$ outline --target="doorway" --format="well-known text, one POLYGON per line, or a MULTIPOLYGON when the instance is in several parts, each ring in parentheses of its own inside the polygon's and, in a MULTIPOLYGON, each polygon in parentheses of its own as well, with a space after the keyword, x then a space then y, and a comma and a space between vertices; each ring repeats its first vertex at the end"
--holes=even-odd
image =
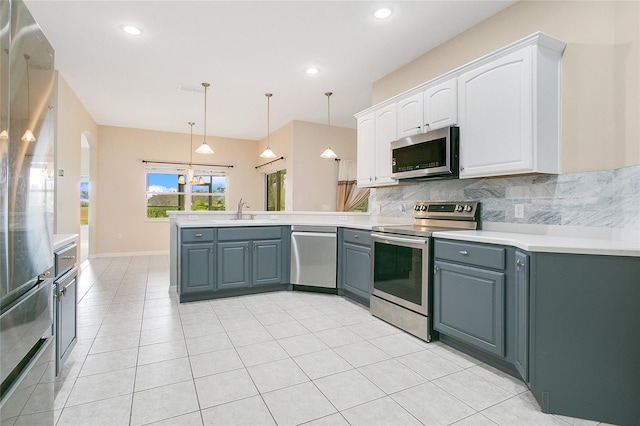
POLYGON ((285 211, 286 169, 284 169, 272 173, 266 174, 266 211, 285 211))
POLYGON ((91 189, 90 180, 90 145, 84 132, 81 136, 81 153, 80 176, 80 226, 80 264, 88 259, 89 251, 89 243, 90 211, 91 206, 90 201, 90 193, 91 189))

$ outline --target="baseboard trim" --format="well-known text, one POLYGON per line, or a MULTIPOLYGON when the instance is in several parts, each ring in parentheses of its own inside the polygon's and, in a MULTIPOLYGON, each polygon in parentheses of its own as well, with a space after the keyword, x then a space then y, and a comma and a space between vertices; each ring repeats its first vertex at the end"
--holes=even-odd
POLYGON ((164 250, 162 251, 151 251, 139 252, 141 251, 135 252, 124 252, 106 253, 94 254, 88 257, 91 259, 101 258, 118 257, 146 256, 165 255, 169 255, 169 250, 164 250))

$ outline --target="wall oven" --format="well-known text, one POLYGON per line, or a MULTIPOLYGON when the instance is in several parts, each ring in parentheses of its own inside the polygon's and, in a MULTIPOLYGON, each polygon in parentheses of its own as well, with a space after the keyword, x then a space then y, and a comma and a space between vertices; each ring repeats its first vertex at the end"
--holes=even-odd
POLYGON ((433 266, 432 245, 432 233, 441 230, 464 229, 477 229, 479 212, 477 202, 438 203, 426 202, 417 202, 413 211, 414 225, 373 227, 372 235, 372 272, 370 310, 372 314, 428 342, 432 340, 432 325, 430 320, 432 311, 431 288, 433 266))

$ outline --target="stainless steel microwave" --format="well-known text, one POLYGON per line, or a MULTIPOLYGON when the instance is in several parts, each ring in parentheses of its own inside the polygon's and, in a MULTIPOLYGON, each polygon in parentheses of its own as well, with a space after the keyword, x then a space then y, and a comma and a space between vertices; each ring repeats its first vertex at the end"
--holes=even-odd
POLYGON ((459 128, 451 126, 424 133, 415 135, 391 142, 392 170, 391 177, 397 179, 425 179, 429 178, 441 179, 458 177, 458 160, 459 128))

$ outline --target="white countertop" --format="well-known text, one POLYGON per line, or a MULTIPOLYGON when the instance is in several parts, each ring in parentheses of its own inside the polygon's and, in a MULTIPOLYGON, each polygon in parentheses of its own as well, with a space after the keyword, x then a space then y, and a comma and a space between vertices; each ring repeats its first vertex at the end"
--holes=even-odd
POLYGON ((296 225, 340 227, 370 230, 375 226, 379 226, 395 224, 410 224, 413 220, 412 216, 408 215, 398 218, 377 217, 364 213, 318 212, 278 212, 248 211, 243 214, 248 219, 236 220, 234 212, 210 212, 191 214, 180 212, 169 212, 170 219, 180 228, 205 227, 287 226, 296 225))
MULTIPOLYGON (((433 237, 465 241, 505 245, 516 247, 531 252, 565 253, 640 257, 640 233, 630 235, 626 233, 620 234, 618 230, 604 228, 522 224, 483 223, 483 230, 472 231, 468 230, 434 232, 433 237)), ((276 212, 250 211, 243 214, 254 219, 236 220, 234 212, 207 212, 196 214, 184 212, 170 212, 170 217, 178 228, 203 227, 285 226, 293 225, 330 226, 370 230, 375 226, 410 224, 413 220, 410 214, 396 218, 390 217, 373 216, 365 213, 308 212, 276 212)))
POLYGON ((531 252, 565 253, 578 254, 625 256, 640 257, 640 242, 598 237, 594 238, 588 237, 577 237, 561 235, 546 235, 482 230, 474 231, 463 230, 459 231, 434 232, 433 237, 465 241, 496 244, 512 246, 531 252))
POLYGON ((53 249, 55 250, 60 248, 66 245, 78 240, 79 236, 78 234, 54 234, 53 237, 53 249))

